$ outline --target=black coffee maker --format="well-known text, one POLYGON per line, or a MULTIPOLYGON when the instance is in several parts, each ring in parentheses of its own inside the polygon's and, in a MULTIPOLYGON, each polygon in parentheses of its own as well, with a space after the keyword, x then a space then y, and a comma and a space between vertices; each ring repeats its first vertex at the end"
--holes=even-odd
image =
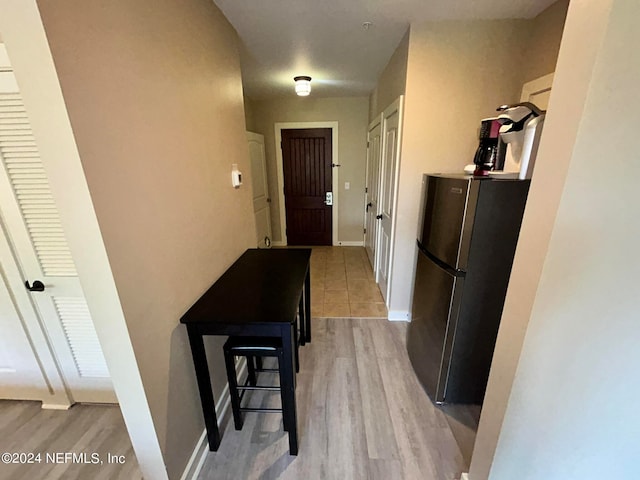
POLYGON ((487 118, 481 120, 481 124, 479 136, 480 143, 478 148, 474 157, 474 163, 476 167, 474 171, 474 176, 485 176, 489 174, 489 171, 496 170, 502 170, 504 167, 504 162, 506 151, 506 145, 499 139, 499 132, 501 124, 497 118, 487 118))

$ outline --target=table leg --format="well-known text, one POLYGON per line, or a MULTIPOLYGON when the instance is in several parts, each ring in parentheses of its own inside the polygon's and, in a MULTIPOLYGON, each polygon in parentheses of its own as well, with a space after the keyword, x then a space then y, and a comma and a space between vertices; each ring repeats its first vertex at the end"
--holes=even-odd
POLYGON ((295 373, 299 373, 300 366, 299 355, 299 348, 298 337, 297 326, 294 326, 294 351, 295 369, 295 373))
POLYGON ((284 361, 281 367, 281 388, 283 392, 283 409, 284 425, 288 433, 290 451, 290 455, 297 455, 298 451, 296 402, 295 393, 294 351, 295 333, 294 328, 296 327, 292 324, 287 326, 282 326, 282 335, 283 353, 284 361))
POLYGON ((306 317, 305 304, 305 300, 304 289, 300 297, 299 307, 298 312, 299 317, 300 337, 300 345, 304 346, 306 342, 306 317))
POLYGON ((214 399, 202 335, 188 325, 187 328, 188 334, 194 365, 199 391, 210 451, 217 451, 221 439, 216 416, 214 399))
POLYGON ((306 322, 305 326, 306 342, 311 342, 311 297, 310 288, 311 282, 310 271, 309 267, 305 281, 304 294, 305 322, 306 322))

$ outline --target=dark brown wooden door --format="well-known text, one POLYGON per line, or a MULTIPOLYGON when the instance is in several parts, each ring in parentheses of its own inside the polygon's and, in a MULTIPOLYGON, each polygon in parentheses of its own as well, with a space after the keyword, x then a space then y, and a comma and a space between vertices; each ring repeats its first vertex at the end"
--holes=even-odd
POLYGON ((332 206, 325 204, 326 192, 332 192, 332 129, 294 129, 282 130, 282 142, 287 238, 288 245, 332 245, 332 206))

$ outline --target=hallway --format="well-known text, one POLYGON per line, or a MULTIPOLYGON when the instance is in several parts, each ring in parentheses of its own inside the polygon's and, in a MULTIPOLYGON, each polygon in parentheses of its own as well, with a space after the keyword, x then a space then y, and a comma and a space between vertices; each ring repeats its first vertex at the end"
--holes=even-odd
MULTIPOLYGON (((242 431, 235 431, 232 422, 228 422, 218 453, 208 453, 199 480, 277 479, 428 480, 456 480, 468 468, 444 413, 433 405, 418 382, 411 368, 404 344, 407 324, 378 319, 322 318, 313 317, 313 342, 301 348, 300 370, 296 389, 299 432, 299 453, 297 457, 288 455, 288 439, 282 428, 280 415, 247 414, 242 431)), ((263 396, 263 392, 255 392, 247 399, 253 406, 272 407, 279 405, 278 392, 263 396)), ((269 378, 265 375, 260 381, 268 384, 269 378)))
POLYGON ((373 272, 363 247, 322 246, 313 248, 311 260, 311 285, 312 317, 326 317, 375 318, 387 318, 387 310, 378 286, 375 282, 373 272))
MULTIPOLYGON (((313 314, 312 319, 313 341, 300 349, 301 361, 297 390, 300 448, 298 457, 289 457, 287 437, 282 430, 281 416, 248 414, 242 432, 235 431, 228 415, 220 421, 227 422, 220 451, 208 454, 199 479, 293 479, 307 478, 456 480, 468 467, 480 410, 463 407, 438 408, 430 401, 413 373, 405 347, 407 323, 387 321, 385 308, 363 247, 314 247, 311 260, 313 314)), ((0 406, 0 452, 85 453, 90 461, 92 453, 99 453, 102 465, 74 462, 0 465, 0 477, 14 480, 27 479, 142 478, 118 406, 76 405, 68 411, 42 410, 37 402, 1 401, 0 406), (125 464, 107 464, 107 454, 124 456, 125 464)), ((253 406, 276 407, 280 404, 278 395, 257 393, 248 399, 253 406)))

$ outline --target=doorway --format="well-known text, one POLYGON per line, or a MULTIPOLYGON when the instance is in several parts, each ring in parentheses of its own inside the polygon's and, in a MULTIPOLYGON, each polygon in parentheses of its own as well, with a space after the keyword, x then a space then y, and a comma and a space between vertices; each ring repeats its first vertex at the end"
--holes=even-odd
POLYGON ((4 313, 2 323, 6 329, 10 324, 12 335, 3 337, 3 350, 14 353, 0 363, 0 379, 10 388, 2 393, 2 398, 41 400, 51 408, 67 408, 70 400, 65 391, 69 392, 74 402, 118 403, 70 249, 27 110, 5 47, 1 45, 3 62, 0 77, 0 251, 2 283, 1 308, 4 313), (49 376, 43 367, 53 353, 56 368, 50 369, 49 376), (51 382, 57 382, 60 372, 64 380, 64 388, 53 389, 51 382), (37 342, 43 336, 47 341, 37 342))
POLYGON ((337 122, 315 122, 311 123, 276 123, 276 144, 281 146, 277 149, 279 196, 279 211, 282 243, 286 245, 331 245, 337 243, 338 208, 338 174, 337 143, 338 137, 337 122))
POLYGON ((377 217, 378 213, 380 174, 379 170, 382 151, 381 120, 380 116, 370 124, 367 139, 367 158, 365 192, 365 248, 369 261, 374 272, 377 270, 376 260, 378 232, 378 224, 377 217))
POLYGON ((251 132, 247 132, 247 138, 249 146, 251 169, 251 175, 253 194, 253 203, 256 232, 256 243, 259 248, 267 248, 271 247, 272 240, 270 204, 267 167, 266 163, 265 144, 263 135, 251 132))

